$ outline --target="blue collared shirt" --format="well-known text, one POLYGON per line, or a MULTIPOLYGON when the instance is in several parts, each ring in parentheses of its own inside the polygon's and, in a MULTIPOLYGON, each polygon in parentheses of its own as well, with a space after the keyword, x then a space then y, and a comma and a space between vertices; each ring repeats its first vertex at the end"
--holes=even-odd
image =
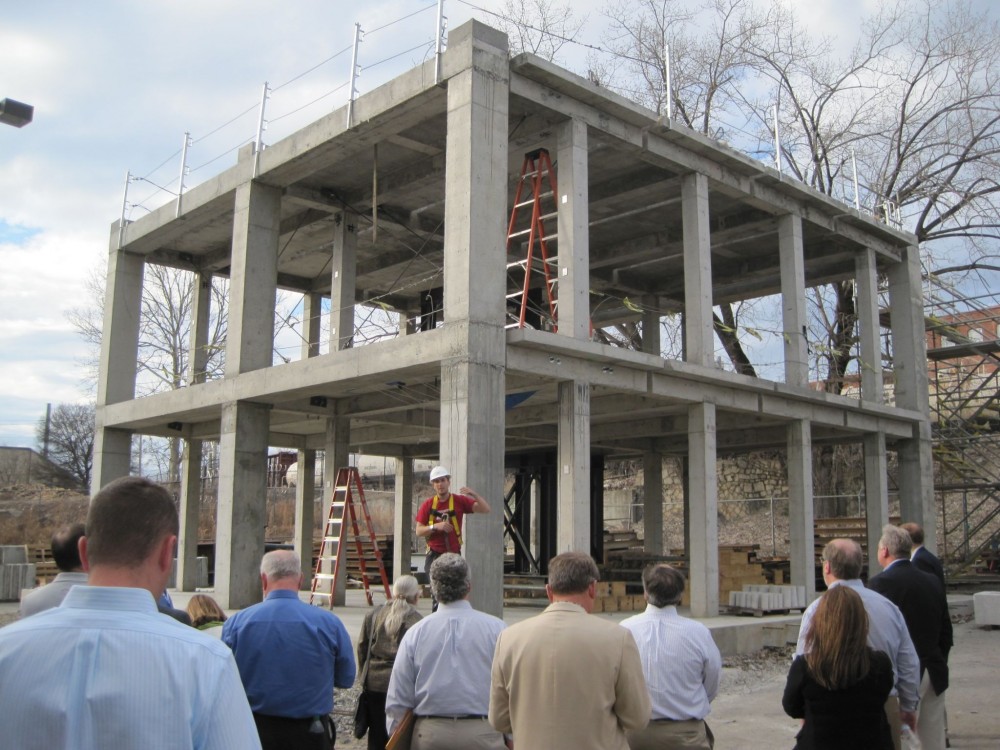
POLYGON ((77 585, 70 590, 61 605, 0 629, 0 745, 21 750, 136 748, 195 748, 199 749, 260 748, 258 736, 231 652, 220 642, 159 613, 149 591, 142 589, 77 585))
POLYGON ((333 688, 348 688, 353 685, 356 669, 350 638, 341 620, 329 611, 301 602, 296 591, 279 589, 270 592, 265 600, 231 616, 223 625, 222 640, 232 648, 251 708, 255 713, 288 718, 302 718, 328 714, 333 710, 333 688))
MULTIPOLYGON (((868 645, 874 649, 885 652, 892 662, 896 680, 892 695, 898 695, 901 709, 907 711, 916 711, 919 701, 918 693, 920 681, 919 661, 903 616, 897 606, 884 596, 865 587, 859 579, 833 581, 830 586, 845 585, 860 595, 869 619, 868 645)), ((803 612, 795 655, 805 654, 805 637, 820 599, 818 598, 803 612)))
POLYGON ((393 667, 386 700, 387 729, 391 732, 409 708, 418 716, 487 716, 489 707, 492 660, 498 636, 507 625, 499 618, 474 610, 467 599, 440 605, 438 610, 411 626, 402 639, 393 667))

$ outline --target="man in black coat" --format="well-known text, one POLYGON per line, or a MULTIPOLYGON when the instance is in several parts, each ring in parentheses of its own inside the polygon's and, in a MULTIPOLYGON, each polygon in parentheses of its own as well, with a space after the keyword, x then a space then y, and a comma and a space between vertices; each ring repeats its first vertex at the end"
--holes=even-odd
POLYGON ((907 531, 913 544, 913 550, 911 554, 911 561, 918 569, 932 574, 945 586, 943 566, 939 558, 933 553, 924 547, 924 531, 921 525, 911 522, 900 525, 903 529, 907 531))
POLYGON ((912 542, 908 533, 902 528, 889 525, 884 527, 878 548, 878 561, 884 571, 870 579, 868 587, 889 599, 898 606, 902 613, 919 658, 921 667, 920 702, 917 727, 918 735, 925 750, 945 750, 944 698, 943 694, 948 686, 947 656, 954 642, 944 587, 936 577, 917 568, 910 561, 912 542))

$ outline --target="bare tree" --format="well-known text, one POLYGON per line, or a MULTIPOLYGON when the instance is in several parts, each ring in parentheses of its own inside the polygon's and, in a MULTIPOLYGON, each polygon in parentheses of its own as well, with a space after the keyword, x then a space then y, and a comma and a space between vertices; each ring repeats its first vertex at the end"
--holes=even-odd
POLYGON ((47 435, 47 446, 48 458, 52 463, 68 472, 77 480, 82 488, 89 488, 91 477, 95 428, 95 408, 93 403, 83 404, 74 404, 62 403, 53 408, 47 426, 45 417, 41 418, 36 427, 36 440, 42 449, 47 435))
POLYGON ((557 3, 552 0, 506 0, 503 8, 499 15, 498 25, 508 36, 512 55, 528 52, 553 62, 562 48, 575 37, 586 22, 586 16, 579 19, 574 17, 571 4, 567 3, 557 3))

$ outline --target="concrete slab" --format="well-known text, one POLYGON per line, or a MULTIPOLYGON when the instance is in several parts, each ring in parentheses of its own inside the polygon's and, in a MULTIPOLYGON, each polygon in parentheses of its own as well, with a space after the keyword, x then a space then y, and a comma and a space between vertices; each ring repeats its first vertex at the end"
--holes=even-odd
POLYGON ((1000 592, 994 591, 987 592, 978 592, 973 595, 973 599, 975 623, 980 626, 1000 626, 1000 592))

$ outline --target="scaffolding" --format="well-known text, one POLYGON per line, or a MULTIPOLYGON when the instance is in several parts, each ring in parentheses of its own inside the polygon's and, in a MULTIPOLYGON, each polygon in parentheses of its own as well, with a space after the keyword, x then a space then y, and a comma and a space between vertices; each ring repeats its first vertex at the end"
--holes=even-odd
POLYGON ((953 270, 964 274, 957 278, 951 273, 926 275, 924 286, 929 388, 935 464, 935 492, 940 518, 939 554, 955 568, 966 571, 994 566, 1000 546, 1000 329, 1000 292, 990 291, 999 288, 982 274, 995 275, 1000 269, 973 265, 953 270))

